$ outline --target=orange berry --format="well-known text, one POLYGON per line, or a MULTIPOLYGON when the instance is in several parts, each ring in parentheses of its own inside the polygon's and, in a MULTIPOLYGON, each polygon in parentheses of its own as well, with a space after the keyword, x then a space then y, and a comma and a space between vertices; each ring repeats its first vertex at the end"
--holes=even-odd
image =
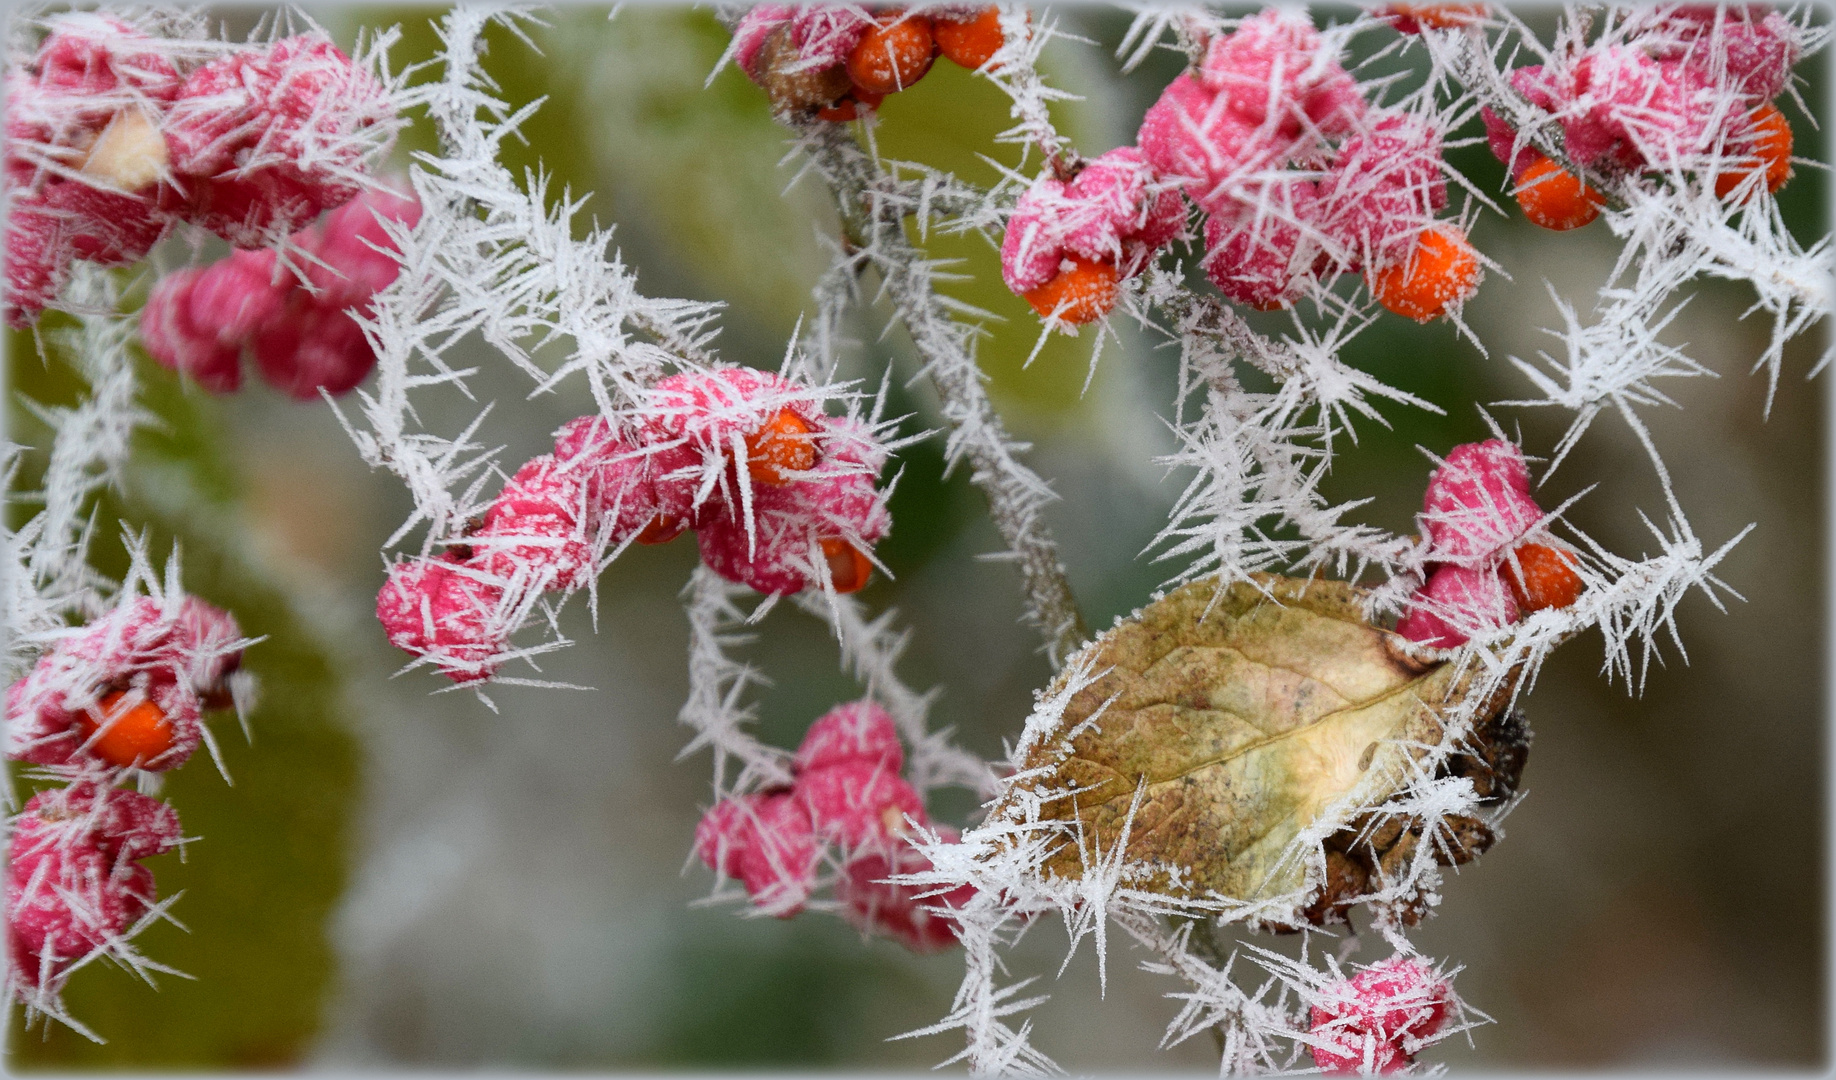
POLYGON ((849 93, 834 104, 818 110, 817 118, 832 122, 846 122, 865 118, 875 111, 885 96, 884 94, 874 94, 854 86, 849 93))
POLYGON ((957 21, 941 16, 934 16, 932 31, 941 54, 958 65, 971 70, 976 70, 984 66, 1005 43, 1005 36, 999 24, 999 10, 991 5, 966 21, 957 21))
POLYGON ((872 574, 872 563, 863 552, 847 541, 839 538, 825 538, 819 541, 828 566, 833 587, 838 594, 848 594, 859 590, 867 584, 872 574))
POLYGON ((1407 259, 1377 273, 1373 291, 1378 302, 1390 311, 1424 323, 1444 315, 1449 306, 1470 298, 1477 290, 1481 275, 1477 257, 1464 235, 1453 228, 1438 226, 1423 231, 1407 259))
POLYGON ((1601 193, 1587 185, 1546 157, 1540 158, 1522 172, 1515 198, 1529 220, 1545 229, 1565 231, 1588 225, 1598 217, 1605 200, 1601 193))
POLYGON ((876 26, 868 31, 855 48, 847 63, 847 71, 855 86, 870 93, 883 95, 909 88, 929 70, 935 53, 935 46, 929 19, 888 11, 878 18, 876 26))
POLYGON ((1716 196, 1726 199, 1757 168, 1764 167, 1768 192, 1776 192, 1792 175, 1791 157, 1793 146, 1793 135, 1788 119, 1772 104, 1766 103, 1750 115, 1751 128, 1746 157, 1755 162, 1755 168, 1730 170, 1717 175, 1715 184, 1716 196))
POLYGON ((1465 26, 1483 20, 1487 13, 1485 4, 1438 3, 1416 4, 1391 3, 1386 8, 1387 13, 1411 21, 1419 27, 1443 29, 1465 26))
POLYGON ((119 708, 126 694, 118 691, 106 695, 99 704, 100 718, 94 708, 79 717, 84 737, 91 751, 110 765, 124 768, 155 762, 174 747, 175 732, 173 726, 161 710, 150 701, 143 700, 124 711, 119 708))
POLYGON ((744 441, 749 452, 747 466, 752 482, 773 486, 784 486, 796 479, 789 474, 809 470, 816 463, 817 451, 811 435, 816 429, 811 423, 790 409, 782 409, 744 441))
POLYGON ((1579 559, 1574 553, 1539 544, 1527 543, 1518 546, 1513 553, 1515 567, 1509 561, 1501 570, 1520 611, 1530 612, 1551 608, 1564 608, 1574 604, 1583 588, 1581 579, 1574 569, 1579 559))
POLYGON ((658 514, 649 521, 635 538, 637 543, 647 545, 656 545, 669 542, 685 531, 687 521, 664 514, 658 514))
POLYGON ((1066 324, 1081 325, 1103 317, 1115 306, 1118 290, 1118 274, 1114 265, 1071 255, 1072 268, 1061 270, 1052 280, 1022 295, 1043 319, 1055 315, 1066 324))

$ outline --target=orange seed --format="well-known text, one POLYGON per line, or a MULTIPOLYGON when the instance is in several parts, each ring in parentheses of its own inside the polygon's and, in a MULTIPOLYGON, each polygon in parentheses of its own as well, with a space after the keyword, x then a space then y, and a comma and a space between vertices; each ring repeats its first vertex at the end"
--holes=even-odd
POLYGON ((1520 610, 1529 612, 1552 608, 1565 608, 1575 603, 1582 589, 1582 581, 1574 568, 1578 561, 1574 553, 1539 544, 1527 543, 1518 546, 1513 553, 1516 565, 1507 562, 1501 570, 1520 610))
POLYGON ((1424 231, 1417 240, 1409 258, 1385 268, 1377 274, 1373 290, 1378 302, 1388 310, 1424 323, 1444 315, 1449 306, 1471 297, 1476 291, 1481 276, 1477 256, 1463 234, 1451 227, 1437 226, 1424 231))
POLYGON ((745 440, 749 455, 747 463, 749 474, 754 482, 772 486, 784 486, 796 479, 790 474, 809 470, 816 462, 817 450, 811 434, 816 430, 814 426, 789 408, 781 410, 745 440))
POLYGON ((1118 273, 1113 265, 1074 255, 1070 257, 1073 266, 1062 270, 1048 282, 1024 294, 1025 298, 1042 319, 1054 316, 1067 324, 1082 325, 1103 317, 1115 306, 1118 290, 1118 273))
POLYGON ((859 590, 868 583, 872 572, 872 563, 863 552, 847 541, 839 538, 824 538, 819 542, 829 568, 833 587, 838 594, 848 594, 859 590))
POLYGON ((919 16, 911 16, 898 12, 886 12, 878 18, 876 26, 868 31, 855 48, 847 63, 848 74, 855 86, 870 93, 883 95, 909 88, 928 71, 936 51, 929 19, 919 16))
POLYGON ((983 67, 1005 43, 1005 36, 999 24, 999 11, 991 5, 966 21, 955 21, 939 16, 933 18, 932 33, 943 56, 962 67, 973 70, 983 67))
POLYGON ((685 531, 686 521, 664 514, 658 514, 649 521, 635 538, 637 543, 647 545, 657 545, 669 542, 685 531))
POLYGON ((174 747, 175 727, 152 701, 143 700, 129 708, 120 708, 126 693, 118 691, 106 695, 99 704, 100 717, 94 708, 80 716, 82 733, 92 752, 110 765, 125 768, 155 762, 174 747))
POLYGON ((1557 163, 1544 156, 1522 172, 1515 198, 1529 220, 1545 229, 1565 231, 1588 225, 1598 217, 1605 200, 1600 193, 1560 167, 1557 163))
POLYGON ((873 114, 885 96, 881 94, 874 94, 854 86, 848 94, 833 104, 818 110, 817 118, 831 122, 845 122, 862 119, 873 114))
POLYGON ((1792 175, 1791 157, 1793 146, 1793 135, 1788 119, 1773 104, 1767 103, 1750 114, 1751 130, 1748 156, 1755 161, 1755 168, 1730 170, 1717 175, 1715 184, 1716 196, 1726 199, 1757 168, 1764 168, 1768 192, 1777 192, 1792 175))

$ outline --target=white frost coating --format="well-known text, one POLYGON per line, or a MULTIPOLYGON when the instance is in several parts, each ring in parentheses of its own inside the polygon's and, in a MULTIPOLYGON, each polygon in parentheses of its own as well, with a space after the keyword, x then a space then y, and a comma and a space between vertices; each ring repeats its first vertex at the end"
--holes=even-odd
POLYGON ((137 402, 138 385, 128 345, 138 334, 133 319, 116 314, 119 286, 108 272, 88 263, 77 265, 64 295, 77 315, 78 327, 55 335, 48 343, 65 356, 90 386, 89 396, 70 409, 27 405, 54 429, 53 441, 41 491, 10 496, 13 501, 42 501, 42 510, 17 531, 0 532, 5 548, 5 680, 11 682, 66 628, 69 617, 87 618, 101 613, 117 586, 88 566, 89 545, 94 533, 93 497, 108 487, 119 487, 133 432, 155 418, 137 402))
MULTIPOLYGON (((497 160, 498 148, 541 103, 515 110, 492 94, 493 85, 479 64, 484 27, 495 20, 520 34, 518 11, 457 8, 439 22, 443 78, 415 91, 406 104, 423 104, 441 136, 441 154, 419 156, 409 176, 423 213, 415 228, 385 222, 403 267, 393 284, 376 295, 373 314, 361 321, 378 358, 376 386, 358 393, 362 426, 338 412, 366 463, 391 470, 407 484, 416 507, 385 545, 394 547, 424 525, 420 555, 461 538, 469 519, 482 512, 496 493, 495 450, 475 440, 489 405, 471 425, 453 437, 423 429, 410 399, 412 393, 447 384, 464 391, 472 370, 451 367, 445 354, 472 333, 531 378, 535 395, 578 373, 615 432, 628 431, 638 394, 675 367, 707 359, 717 305, 645 297, 613 249, 610 231, 594 228, 578 242, 571 234, 580 204, 567 193, 549 210, 546 176, 532 173, 522 184, 497 160), (567 353, 550 369, 535 362, 537 348, 566 341, 567 353)), ((547 623, 546 641, 505 652, 503 658, 531 657, 567 643, 555 628, 556 604, 543 595, 545 582, 517 580, 489 614, 501 640, 530 623, 547 623)))
MULTIPOLYGON (((1451 842, 1448 820, 1465 815, 1497 827, 1512 804, 1482 808, 1470 780, 1434 774, 1468 746, 1479 703, 1509 684, 1521 695, 1555 647, 1591 627, 1605 636, 1604 674, 1639 687, 1663 636, 1681 650, 1674 609, 1683 596, 1698 589, 1718 604, 1728 590, 1713 571, 1744 532, 1709 547, 1693 532, 1639 410, 1671 403, 1662 381, 1716 373, 1660 336, 1694 282, 1710 276, 1750 283, 1774 331, 1755 363, 1776 386, 1784 345, 1821 321, 1831 305, 1829 238, 1802 248, 1785 230, 1773 200, 1759 195, 1747 209, 1716 199, 1695 176, 1723 151, 1713 146, 1660 173, 1631 177, 1609 189, 1608 227, 1624 244, 1613 278, 1588 321, 1563 305, 1554 347, 1534 362, 1510 358, 1535 392, 1515 405, 1560 406, 1576 415, 1567 436, 1543 452, 1553 471, 1600 413, 1618 414, 1647 448, 1667 503, 1654 554, 1636 559, 1611 552, 1565 523, 1559 507, 1531 531, 1531 540, 1560 528, 1579 545, 1584 592, 1572 608, 1543 610, 1445 654, 1472 686, 1392 796, 1377 805, 1331 807, 1291 850, 1315 887, 1325 871, 1319 845, 1337 820, 1420 820, 1423 840, 1396 879, 1375 882, 1368 898, 1384 938, 1411 953, 1395 904, 1437 904, 1440 870, 1432 856, 1451 842)), ((1356 447, 1358 423, 1384 420, 1380 406, 1434 407, 1348 364, 1357 334, 1382 314, 1369 293, 1313 287, 1286 336, 1262 336, 1219 300, 1188 291, 1181 274, 1156 267, 1124 286, 1121 312, 1178 347, 1182 380, 1172 413, 1180 447, 1165 463, 1186 477, 1184 490, 1155 547, 1176 566, 1169 585, 1216 575, 1222 585, 1267 570, 1376 578, 1369 616, 1396 614, 1426 575, 1426 542, 1357 522, 1358 501, 1332 505, 1318 490, 1336 455, 1356 447), (1266 393, 1244 389, 1241 364, 1276 384, 1266 393)), ((1132 885, 1160 867, 1131 865, 1063 822, 1041 821, 1041 802, 1077 793, 1032 791, 951 843, 930 835, 918 843, 934 869, 897 880, 940 893, 968 883, 979 893, 959 914, 967 971, 948 1017, 911 1035, 963 1030, 968 1046, 956 1057, 980 1074, 1053 1072, 1019 1015, 1045 1001, 1005 973, 1000 956, 1042 914, 1058 913, 1074 949, 1088 935, 1101 953, 1110 922, 1158 956, 1146 966, 1187 984, 1166 1041, 1217 1031, 1225 1071, 1276 1071, 1308 1064, 1309 1007, 1340 974, 1338 959, 1298 963, 1252 948, 1253 977, 1213 939, 1220 927, 1282 916, 1308 893, 1252 904, 1221 900, 1174 901, 1132 885), (1048 879, 1041 870, 1049 853, 1066 842, 1081 845, 1085 870, 1077 880, 1048 879)), ((1053 694, 1041 697, 1009 757, 1002 787, 1056 729, 1070 695, 1100 674, 1064 645, 1081 639, 1052 585, 1064 579, 1037 514, 1050 490, 1023 465, 981 396, 968 311, 952 310, 931 289, 937 273, 896 224, 911 216, 916 233, 999 231, 1024 176, 1010 175, 986 194, 923 165, 881 163, 837 125, 793 122, 800 150, 835 191, 849 234, 818 294, 821 327, 837 326, 845 304, 858 301, 863 271, 872 267, 945 399, 952 461, 967 458, 1026 577, 1030 612, 1064 670, 1053 694)), ((1585 37, 1590 10, 1570 9, 1549 46, 1508 13, 1467 29, 1434 30, 1394 46, 1425 60, 1429 85, 1397 105, 1455 127, 1487 105, 1513 121, 1525 142, 1564 162, 1560 126, 1545 122, 1511 88, 1503 73, 1529 59, 1548 61, 1585 37)), ((988 70, 1014 100, 1012 139, 1041 148, 1049 161, 1077 155, 1049 123, 1042 83, 1028 73, 1047 34, 1017 42, 1011 13, 1003 13, 1010 41, 988 70)), ((1196 61, 1211 37, 1236 25, 1202 9, 1141 8, 1121 48, 1131 68, 1166 38, 1196 61)), ((1509 204, 1468 187, 1459 220, 1509 204)), ((1338 43, 1388 26, 1366 15, 1329 36, 1338 43)), ((1457 1018, 1431 1038, 1438 1041, 1486 1020, 1454 1003, 1457 1018)), ((1280 217, 1258 184, 1237 192, 1258 213, 1280 217)), ((1823 33, 1798 20, 1799 46, 1807 53, 1823 45, 1823 33)), ((1609 16, 1599 31, 1615 39, 1630 33, 1625 19, 1609 16)))

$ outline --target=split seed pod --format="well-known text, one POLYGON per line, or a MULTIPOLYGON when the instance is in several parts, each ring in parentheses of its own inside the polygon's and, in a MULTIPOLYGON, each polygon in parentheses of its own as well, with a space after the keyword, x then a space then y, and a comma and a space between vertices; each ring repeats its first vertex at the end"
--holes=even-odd
MULTIPOLYGON (((1096 639, 1084 654, 1100 677, 1072 697, 1054 733, 1040 740, 990 818, 1024 821, 1027 804, 1038 798, 1040 819, 1078 825, 1044 863, 1047 876, 1079 878, 1086 858, 1107 858, 1119 843, 1139 786, 1142 795, 1127 836, 1127 861, 1160 864, 1168 871, 1135 886, 1179 898, 1225 897, 1261 906, 1265 924, 1280 929, 1337 921, 1374 878, 1395 878, 1394 841, 1423 834, 1422 823, 1393 819, 1398 835, 1378 846, 1368 811, 1396 795, 1424 768, 1421 758, 1444 737, 1444 717, 1470 708, 1474 727, 1440 772, 1471 776, 1481 802, 1500 803, 1515 788, 1529 740, 1519 718, 1506 711, 1516 678, 1473 703, 1473 668, 1416 659, 1403 639, 1366 621, 1360 613, 1365 591, 1339 582, 1258 575, 1257 584, 1237 583, 1219 593, 1210 579, 1178 589, 1096 639), (1358 864, 1330 872, 1328 851, 1358 864), (1302 832, 1328 838, 1307 849, 1302 832)), ((1491 828, 1477 818, 1446 818, 1434 832, 1436 861, 1463 863, 1491 844, 1491 828)), ((1411 923, 1420 911, 1395 913, 1411 923)), ((1065 687, 1065 674, 1047 695, 1065 687)))
POLYGON ((786 25, 778 28, 767 38, 759 53, 760 81, 768 93, 774 114, 802 114, 829 106, 847 94, 852 85, 845 67, 840 65, 817 67, 803 60, 790 35, 790 27, 786 25))

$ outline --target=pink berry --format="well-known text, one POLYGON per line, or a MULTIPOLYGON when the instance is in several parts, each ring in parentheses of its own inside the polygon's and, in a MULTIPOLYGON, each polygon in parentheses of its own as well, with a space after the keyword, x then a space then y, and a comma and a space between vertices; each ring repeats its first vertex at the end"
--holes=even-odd
POLYGON ((1250 122, 1226 107, 1228 99, 1212 93, 1191 77, 1183 74, 1172 81, 1144 117, 1137 140, 1141 153, 1163 179, 1184 181, 1186 193, 1207 213, 1231 196, 1231 187, 1283 163, 1300 148, 1294 136, 1250 122))
POLYGON ((156 284, 139 316, 139 327, 142 343, 149 355, 163 366, 179 372, 212 393, 230 393, 239 388, 241 377, 241 343, 224 343, 214 332, 197 324, 192 317, 192 298, 205 272, 197 269, 182 269, 168 274, 156 284))
POLYGON ((5 892, 6 912, 13 964, 26 983, 44 986, 54 985, 71 963, 124 937, 157 898, 152 872, 137 862, 115 862, 92 844, 44 847, 30 853, 14 854, 8 861, 5 892))
POLYGON ((506 643, 499 610, 503 595, 502 588, 458 569, 458 558, 448 555, 433 559, 397 561, 377 598, 377 615, 392 645, 431 660, 448 677, 461 684, 488 679, 498 669, 497 657, 506 643))
POLYGON ((781 792, 751 794, 720 802, 704 816, 696 832, 696 851, 706 864, 726 875, 739 878, 756 905, 777 917, 788 918, 799 912, 813 887, 819 854, 806 810, 790 794, 781 792))
POLYGON ((831 581, 839 591, 850 591, 864 582, 840 579, 825 543, 831 541, 870 546, 889 532, 891 521, 885 507, 885 494, 874 486, 886 454, 869 432, 847 420, 831 419, 822 446, 823 462, 811 475, 784 486, 753 485, 752 530, 748 533, 744 508, 737 491, 702 509, 694 521, 703 562, 722 576, 768 594, 790 594, 831 581))
POLYGON ((836 706, 814 722, 806 733, 796 754, 795 765, 800 773, 846 763, 864 763, 877 766, 892 774, 898 774, 903 767, 903 751, 895 723, 889 713, 876 702, 869 699, 836 706))
POLYGON ((847 62, 861 41, 876 23, 863 7, 851 4, 809 3, 797 6, 790 22, 792 43, 797 47, 800 62, 814 68, 830 67, 847 62))
MULTIPOLYGON (((945 912, 964 906, 975 894, 974 886, 964 885, 937 895, 930 888, 888 883, 884 879, 897 875, 921 873, 933 869, 929 860, 909 844, 897 843, 884 850, 869 850, 848 863, 836 885, 836 898, 841 901, 843 918, 865 931, 890 937, 915 953, 931 953, 956 945, 955 921, 945 912)), ((947 842, 956 842, 956 831, 941 827, 937 830, 947 842)))
POLYGON ((1515 129, 1489 108, 1482 108, 1481 117, 1486 131, 1489 148, 1497 159, 1509 167, 1511 179, 1515 183, 1526 169, 1543 159, 1541 153, 1528 143, 1518 149, 1515 129))
POLYGON ((1253 192, 1251 202, 1219 207, 1205 222, 1206 255, 1203 265, 1208 278, 1232 301, 1260 310, 1290 306, 1302 292, 1318 261, 1324 256, 1319 237, 1320 200, 1311 180, 1297 178, 1263 186, 1253 192))
POLYGON ((172 65, 158 49, 155 40, 114 17, 98 13, 74 12, 56 16, 34 60, 38 86, 74 98, 96 98, 112 95, 116 100, 141 98, 161 103, 176 97, 183 82, 172 65))
POLYGON ((315 32, 228 54, 193 71, 169 113, 165 129, 172 156, 172 168, 192 204, 192 219, 241 246, 258 246, 266 237, 300 228, 325 209, 346 203, 363 189, 358 175, 373 146, 365 131, 393 114, 383 85, 355 65, 322 34, 315 32))
POLYGON ((1509 590, 1496 569, 1477 569, 1454 565, 1442 565, 1433 570, 1424 586, 1413 595, 1395 631, 1401 636, 1430 647, 1448 649, 1464 645, 1471 637, 1513 624, 1519 618, 1519 611, 1509 590))
POLYGON ((1350 256, 1347 266, 1391 265, 1407 257, 1417 239, 1449 201, 1442 169, 1441 132, 1410 113, 1392 112, 1368 116, 1369 123, 1343 142, 1319 189, 1327 230, 1350 256))
POLYGON ((115 608, 59 642, 41 656, 30 672, 8 689, 6 752, 11 757, 51 766, 93 758, 83 744, 102 716, 101 699, 130 690, 159 710, 170 729, 159 757, 140 766, 158 771, 182 764, 201 742, 204 699, 218 692, 223 675, 239 661, 239 631, 230 615, 188 597, 172 610, 148 597, 139 597, 115 608))
POLYGON ((1634 11, 1631 18, 1639 45, 1658 59, 1680 61, 1699 72, 1707 83, 1728 87, 1741 96, 1746 109, 1756 108, 1783 93, 1802 50, 1798 27, 1781 13, 1765 5, 1671 5, 1634 11))
POLYGON ((1529 477, 1522 453, 1514 444, 1498 440, 1456 446, 1447 456, 1445 463, 1431 475, 1425 495, 1423 519, 1431 544, 1430 561, 1475 566, 1494 560, 1544 514, 1529 493, 1529 477))
POLYGON ((1299 137, 1305 125, 1329 135, 1342 133, 1361 116, 1365 104, 1353 79, 1327 50, 1323 39, 1304 13, 1269 7, 1242 22, 1236 32, 1213 39, 1198 76, 1204 87, 1228 101, 1229 108, 1254 126, 1271 123, 1289 137, 1299 137))
POLYGON ((310 258, 304 268, 307 281, 317 292, 313 299, 318 304, 338 311, 354 307, 367 314, 374 294, 392 284, 400 270, 397 251, 383 222, 389 221, 412 229, 420 219, 422 209, 416 197, 384 188, 371 188, 355 199, 332 211, 322 222, 292 239, 310 258))
POLYGON ((596 575, 593 524, 588 488, 590 470, 566 466, 546 454, 524 464, 510 480, 485 515, 482 527, 472 536, 477 565, 504 579, 521 579, 541 592, 549 589, 570 590, 583 587, 596 575))
POLYGON ((758 82, 763 75, 758 58, 767 38, 777 29, 791 20, 797 10, 794 5, 764 3, 748 8, 734 29, 734 61, 754 82, 758 82))
POLYGON ((1153 189, 1154 173, 1139 150, 1131 146, 1112 150, 1085 165, 1068 184, 1044 173, 1017 203, 1002 242, 1003 279, 1017 295, 1025 295, 1053 280, 1067 257, 1074 255, 1116 267, 1122 279, 1138 273, 1184 227, 1184 205, 1177 191, 1153 189))
MULTIPOLYGON (((235 251, 227 258, 197 273, 188 297, 190 324, 210 333, 220 343, 241 348, 263 326, 282 314, 290 293, 291 278, 275 279, 288 271, 278 270, 276 253, 270 249, 235 251)), ((170 279, 186 272, 182 270, 161 280, 155 288, 156 296, 170 279)))
POLYGON ((135 860, 165 853, 178 845, 182 832, 177 813, 170 805, 134 791, 83 782, 64 788, 46 789, 31 797, 15 824, 10 849, 14 856, 28 855, 50 847, 76 848, 90 845, 113 861, 135 860))
POLYGON ((359 325, 348 313, 303 301, 281 317, 269 320, 253 337, 251 344, 257 368, 271 386, 299 400, 314 400, 323 392, 336 395, 347 392, 361 382, 375 365, 375 353, 359 325))
POLYGON ((794 789, 795 797, 806 810, 818 834, 851 852, 866 845, 883 845, 904 834, 908 815, 922 825, 926 820, 922 797, 885 762, 855 760, 804 771, 798 775, 794 789))
POLYGON ((644 529, 660 516, 684 524, 693 516, 694 479, 700 476, 701 456, 685 446, 648 446, 615 434, 603 418, 595 415, 572 420, 557 433, 554 456, 558 461, 589 470, 593 478, 589 494, 598 513, 616 515, 610 526, 610 538, 616 545, 644 529))
POLYGON ((1411 1061, 1413 1051, 1443 1028, 1453 1004, 1452 986, 1427 963, 1417 958, 1399 955, 1324 987, 1311 1011, 1311 1033, 1318 1041, 1311 1048, 1317 1064, 1330 1073, 1397 1072, 1411 1061))

